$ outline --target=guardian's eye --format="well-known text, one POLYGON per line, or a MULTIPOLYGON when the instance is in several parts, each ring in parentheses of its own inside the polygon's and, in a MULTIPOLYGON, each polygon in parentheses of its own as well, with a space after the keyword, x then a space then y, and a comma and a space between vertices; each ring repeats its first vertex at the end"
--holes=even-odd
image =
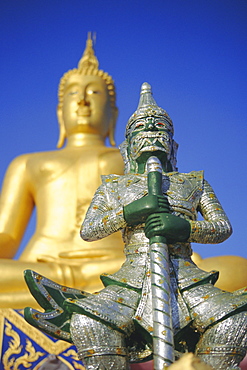
POLYGON ((144 128, 145 126, 145 124, 141 121, 137 121, 134 127, 133 126, 133 130, 140 130, 144 128))
POLYGON ((159 122, 155 124, 156 126, 161 128, 165 127, 165 124, 163 122, 159 122))

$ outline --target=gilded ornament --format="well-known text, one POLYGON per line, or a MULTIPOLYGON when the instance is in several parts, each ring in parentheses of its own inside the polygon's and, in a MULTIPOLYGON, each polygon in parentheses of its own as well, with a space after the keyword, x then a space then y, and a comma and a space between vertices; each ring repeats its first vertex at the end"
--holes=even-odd
POLYGON ((116 233, 108 238, 89 245, 80 238, 80 227, 95 191, 100 184, 102 176, 110 173, 121 174, 124 166, 118 148, 105 146, 105 141, 108 137, 111 145, 115 145, 114 136, 115 126, 118 113, 114 82, 110 75, 99 68, 99 63, 94 51, 92 38, 89 34, 84 53, 78 64, 78 68, 73 69, 64 74, 59 84, 57 113, 59 128, 58 150, 36 153, 25 154, 18 157, 11 163, 6 174, 1 195, 0 206, 0 267, 2 273, 0 283, 0 308, 22 308, 29 304, 35 306, 33 299, 27 289, 22 277, 24 269, 33 269, 61 284, 93 291, 103 288, 98 275, 108 269, 114 272, 121 266, 123 259, 121 233, 116 233), (22 252, 18 260, 12 260, 19 246, 35 206, 37 210, 37 224, 34 233, 22 252))

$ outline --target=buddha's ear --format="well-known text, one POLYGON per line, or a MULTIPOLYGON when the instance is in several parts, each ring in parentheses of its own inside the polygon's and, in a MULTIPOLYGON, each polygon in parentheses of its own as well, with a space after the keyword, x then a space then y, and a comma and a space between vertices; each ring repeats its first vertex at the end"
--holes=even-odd
POLYGON ((112 118, 110 122, 109 129, 109 140, 111 145, 114 146, 116 145, 114 136, 115 132, 116 120, 117 122, 118 114, 118 108, 116 107, 115 106, 112 110, 112 118))
POLYGON ((66 138, 66 134, 65 127, 63 117, 62 110, 62 106, 59 104, 57 107, 57 116, 59 127, 59 138, 57 144, 57 148, 59 148, 63 147, 66 138))

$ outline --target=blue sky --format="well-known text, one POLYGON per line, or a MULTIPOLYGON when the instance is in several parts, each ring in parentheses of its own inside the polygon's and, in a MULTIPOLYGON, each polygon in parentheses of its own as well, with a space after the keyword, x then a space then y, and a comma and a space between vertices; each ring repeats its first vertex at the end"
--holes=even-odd
MULTIPOLYGON (((123 141, 126 122, 137 106, 141 84, 146 81, 152 85, 154 96, 158 104, 167 110, 174 123, 176 140, 179 144, 178 167, 181 172, 204 169, 206 178, 212 185, 231 221, 234 232, 230 239, 219 245, 193 245, 194 249, 204 257, 227 254, 247 257, 246 238, 246 181, 246 143, 247 59, 247 2, 243 0, 156 0, 149 1, 76 0, 11 0, 0 3, 0 48, 1 52, 0 69, 1 77, 0 100, 1 104, 0 143, 0 177, 1 183, 9 162, 19 154, 38 151, 53 150, 56 146, 58 131, 56 116, 57 88, 60 77, 69 69, 76 67, 84 49, 88 31, 97 31, 96 52, 101 68, 113 76, 117 89, 117 103, 120 112, 116 134, 117 145, 123 141)), ((30 237, 33 221, 23 243, 30 237)))

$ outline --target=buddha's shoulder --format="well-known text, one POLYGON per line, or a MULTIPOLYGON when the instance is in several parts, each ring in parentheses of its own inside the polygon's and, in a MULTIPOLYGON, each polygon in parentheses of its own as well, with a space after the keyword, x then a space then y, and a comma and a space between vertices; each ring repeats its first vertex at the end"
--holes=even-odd
MULTIPOLYGON (((33 153, 23 154, 15 158, 11 163, 9 167, 9 171, 21 173, 22 171, 30 173, 31 177, 42 174, 48 176, 52 175, 56 177, 61 171, 63 172, 67 169, 72 168, 73 164, 78 163, 84 164, 83 158, 85 157, 85 152, 88 152, 87 148, 81 148, 79 151, 77 147, 77 150, 71 149, 73 150, 66 149, 33 153)), ((105 147, 103 148, 98 148, 94 152, 93 157, 97 157, 100 175, 106 175, 112 173, 123 174, 124 168, 124 164, 118 148, 113 148, 105 147)))
POLYGON ((33 167, 37 167, 37 165, 41 165, 54 162, 55 163, 60 163, 67 162, 68 160, 68 155, 67 157, 59 150, 54 150, 52 151, 37 152, 26 154, 24 154, 18 157, 21 160, 25 161, 27 167, 31 169, 33 167))
POLYGON ((65 170, 63 169, 69 168, 72 159, 68 156, 64 155, 61 151, 57 150, 52 151, 40 152, 24 154, 19 156, 15 158, 11 165, 15 169, 13 170, 25 171, 33 181, 37 177, 39 180, 41 175, 44 179, 48 177, 55 177, 59 174, 65 170))
POLYGON ((22 154, 16 157, 10 162, 9 166, 9 170, 11 171, 15 170, 16 171, 26 170, 41 161, 41 162, 45 162, 45 161, 50 159, 52 156, 51 154, 56 152, 37 152, 35 153, 30 153, 22 154))
POLYGON ((116 148, 111 148, 107 147, 100 153, 99 157, 99 161, 100 171, 101 175, 106 175, 111 173, 118 174, 120 175, 124 173, 124 163, 121 155, 119 150, 116 148))
POLYGON ((122 157, 118 148, 112 147, 106 147, 102 148, 99 154, 99 158, 101 162, 105 161, 108 162, 114 160, 116 160, 120 162, 123 162, 122 157))
POLYGON ((38 153, 32 153, 22 154, 14 158, 9 165, 7 171, 6 176, 9 178, 15 178, 34 179, 35 174, 39 173, 41 169, 47 167, 54 168, 53 161, 52 157, 55 158, 51 154, 52 152, 43 152, 38 153))

